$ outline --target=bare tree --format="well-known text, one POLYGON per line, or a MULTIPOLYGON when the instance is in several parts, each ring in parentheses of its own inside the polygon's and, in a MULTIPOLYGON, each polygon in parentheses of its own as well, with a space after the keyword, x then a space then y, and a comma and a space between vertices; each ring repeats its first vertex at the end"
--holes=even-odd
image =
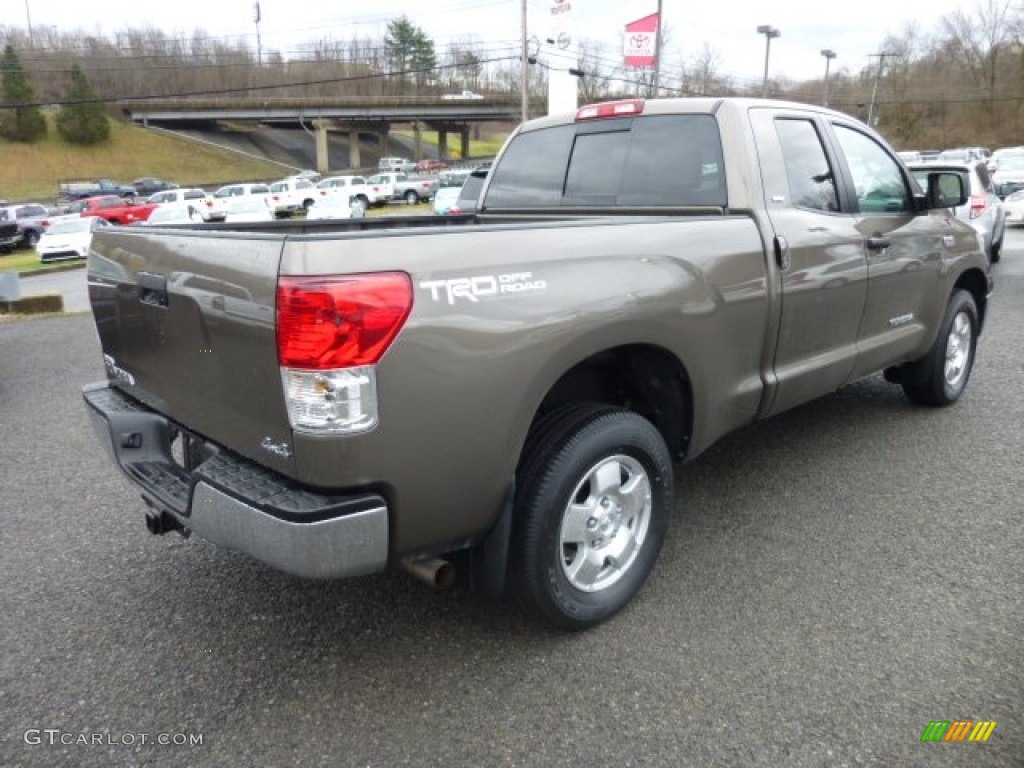
POLYGON ((969 14, 960 9, 942 18, 942 27, 948 38, 949 48, 966 67, 977 85, 988 89, 990 94, 994 93, 997 79, 999 57, 1013 38, 1014 18, 1019 12, 1009 0, 987 0, 969 14))

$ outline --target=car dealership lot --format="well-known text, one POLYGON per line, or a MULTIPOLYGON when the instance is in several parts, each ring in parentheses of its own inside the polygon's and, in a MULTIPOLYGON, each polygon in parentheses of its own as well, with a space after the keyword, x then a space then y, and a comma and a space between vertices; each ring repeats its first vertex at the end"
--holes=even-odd
POLYGON ((1024 230, 1008 230, 988 324, 970 386, 961 404, 941 412, 914 407, 878 377, 731 436, 679 472, 678 509, 652 580, 622 616, 586 634, 558 636, 529 625, 516 610, 465 595, 435 593, 401 573, 337 583, 301 582, 198 540, 152 537, 144 528, 141 502, 128 483, 113 475, 86 422, 78 388, 104 375, 94 329, 85 315, 0 324, 0 450, 5 492, 0 498, 3 660, 0 664, 0 765, 361 765, 1019 766, 1024 750, 1024 526, 1020 464, 1024 449, 1024 343, 1024 230), (919 742, 930 720, 997 720, 986 744, 919 742), (202 744, 158 744, 159 735, 202 737, 202 744))

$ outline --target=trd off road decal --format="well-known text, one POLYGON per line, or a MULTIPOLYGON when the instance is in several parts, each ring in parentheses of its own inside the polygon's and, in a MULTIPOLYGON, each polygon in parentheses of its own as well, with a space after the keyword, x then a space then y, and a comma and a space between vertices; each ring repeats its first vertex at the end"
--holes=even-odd
POLYGON ((547 286, 546 281, 533 278, 533 272, 523 272, 492 275, 482 275, 441 280, 429 280, 420 282, 418 287, 429 292, 432 300, 454 305, 460 300, 476 302, 498 298, 546 292, 547 286))

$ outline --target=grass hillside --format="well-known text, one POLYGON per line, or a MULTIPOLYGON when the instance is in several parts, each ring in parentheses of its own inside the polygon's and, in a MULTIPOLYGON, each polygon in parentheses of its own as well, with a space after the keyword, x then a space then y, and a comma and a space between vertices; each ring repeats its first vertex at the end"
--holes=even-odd
POLYGON ((0 198, 12 201, 56 199, 58 180, 107 178, 126 183, 140 177, 151 176, 168 179, 181 185, 214 185, 238 180, 275 178, 283 175, 280 166, 262 162, 179 138, 149 131, 144 128, 111 120, 111 139, 104 144, 93 147, 77 147, 66 143, 59 137, 53 124, 53 115, 49 115, 50 128, 47 138, 35 144, 19 144, 0 139, 0 198))

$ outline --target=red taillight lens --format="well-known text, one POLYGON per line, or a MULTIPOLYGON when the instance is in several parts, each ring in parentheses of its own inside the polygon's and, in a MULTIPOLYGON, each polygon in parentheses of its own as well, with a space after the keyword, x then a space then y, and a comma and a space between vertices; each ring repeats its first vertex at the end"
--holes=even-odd
POLYGON ((972 195, 970 199, 970 212, 969 217, 972 219, 977 218, 984 214, 987 207, 986 199, 984 195, 972 195))
POLYGON ((332 277, 280 277, 277 289, 277 337, 280 366, 312 370, 337 369, 377 363, 403 326, 411 310, 413 301, 411 280, 407 274, 396 272, 332 277))

